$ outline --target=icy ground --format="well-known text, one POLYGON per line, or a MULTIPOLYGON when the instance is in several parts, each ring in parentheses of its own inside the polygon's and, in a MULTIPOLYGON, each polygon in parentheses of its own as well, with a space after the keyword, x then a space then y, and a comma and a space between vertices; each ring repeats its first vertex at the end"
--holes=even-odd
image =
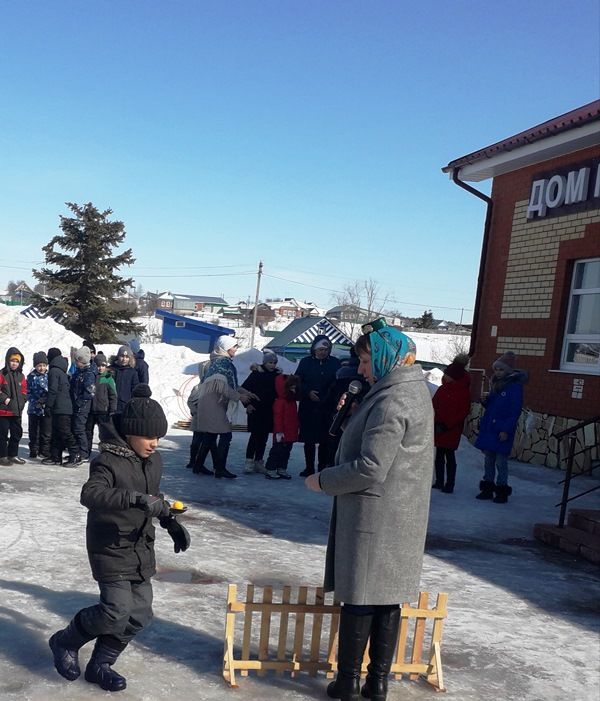
MULTIPOLYGON (((600 698, 599 677, 600 580, 597 567, 541 545, 532 539, 533 522, 556 520, 560 473, 548 469, 511 462, 511 481, 515 494, 505 506, 474 500, 482 463, 478 451, 464 441, 459 452, 458 484, 452 496, 433 491, 428 542, 421 589, 449 593, 449 615, 445 627, 442 650, 448 701, 596 701, 600 698)), ((257 474, 228 481, 193 475, 186 468, 190 433, 175 429, 160 443, 166 465, 163 486, 167 496, 184 500, 190 507, 183 519, 192 536, 192 548, 175 556, 168 534, 157 527, 157 559, 160 570, 154 581, 154 621, 123 654, 115 668, 128 678, 128 688, 117 696, 124 701, 259 699, 325 699, 326 678, 300 674, 296 678, 271 676, 239 678, 240 689, 230 689, 220 677, 227 583, 321 585, 330 503, 329 497, 308 492, 297 475, 301 468, 302 447, 295 446, 289 470, 295 477, 288 482, 267 480, 257 474)), ((89 573, 85 549, 85 509, 79 505, 79 491, 88 467, 73 470, 29 464, 0 469, 0 696, 1 700, 72 701, 110 696, 81 679, 71 683, 56 675, 46 640, 53 631, 65 625, 79 607, 95 603, 97 588, 89 573)), ((436 693, 423 682, 391 681, 389 701, 435 699, 436 693)), ((230 466, 240 474, 247 434, 234 433, 230 466)), ((580 506, 598 506, 593 494, 580 500, 580 506)), ((90 645, 83 649, 81 658, 87 661, 90 645)), ((20 454, 25 454, 26 434, 20 454)))

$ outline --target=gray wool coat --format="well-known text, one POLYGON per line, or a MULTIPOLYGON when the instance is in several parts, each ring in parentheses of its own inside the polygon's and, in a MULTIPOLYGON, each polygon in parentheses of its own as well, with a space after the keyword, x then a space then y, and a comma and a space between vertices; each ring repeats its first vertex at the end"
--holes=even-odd
POLYGON ((334 466, 319 473, 323 492, 334 497, 327 550, 324 587, 326 591, 335 591, 335 598, 345 603, 361 605, 391 605, 415 600, 418 591, 428 519, 433 461, 433 414, 431 398, 419 365, 395 368, 371 387, 363 401, 350 418, 342 435, 334 466))

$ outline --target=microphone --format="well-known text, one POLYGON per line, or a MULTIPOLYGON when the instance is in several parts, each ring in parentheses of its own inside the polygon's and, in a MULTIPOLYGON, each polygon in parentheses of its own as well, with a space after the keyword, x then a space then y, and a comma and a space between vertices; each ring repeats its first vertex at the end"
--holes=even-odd
POLYGON ((353 380, 349 385, 346 393, 346 397, 343 405, 336 414, 329 429, 329 436, 336 436, 356 399, 361 393, 363 390, 363 385, 361 381, 353 380))

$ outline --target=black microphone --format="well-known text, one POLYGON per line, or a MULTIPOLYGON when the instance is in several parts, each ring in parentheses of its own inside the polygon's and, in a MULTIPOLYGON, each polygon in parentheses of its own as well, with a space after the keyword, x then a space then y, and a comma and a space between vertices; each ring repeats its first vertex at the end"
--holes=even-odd
POLYGON ((348 414, 356 398, 360 395, 363 390, 363 385, 361 381, 357 380, 353 380, 349 385, 346 393, 346 397, 343 405, 336 414, 329 429, 329 436, 336 436, 348 414))

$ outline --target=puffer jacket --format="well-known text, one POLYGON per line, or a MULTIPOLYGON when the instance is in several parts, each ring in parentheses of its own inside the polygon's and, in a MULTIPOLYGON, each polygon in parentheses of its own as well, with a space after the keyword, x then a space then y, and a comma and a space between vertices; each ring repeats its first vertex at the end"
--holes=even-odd
POLYGON ((284 433, 284 442, 289 443, 298 442, 299 426, 298 413, 296 399, 296 391, 299 387, 299 379, 295 376, 280 375, 275 378, 275 387, 277 395, 273 405, 273 434, 284 433))
POLYGON ((75 413, 89 413, 95 393, 95 387, 97 376, 95 369, 96 365, 94 364, 76 369, 70 380, 70 388, 73 407, 75 413))
POLYGON ((435 432, 434 439, 436 447, 454 450, 458 448, 464 425, 464 421, 470 411, 470 376, 465 372, 463 376, 456 380, 443 383, 437 390, 432 399, 435 415, 434 420, 435 432))
POLYGON ((0 416, 8 417, 13 416, 21 416, 27 399, 27 384, 26 379, 22 371, 24 362, 24 356, 16 347, 12 347, 7 350, 5 361, 5 367, 0 370, 0 416), (9 357, 15 354, 19 354, 21 358, 18 368, 14 371, 9 368, 9 357), (6 403, 7 398, 11 401, 6 403))
POLYGON ((45 406, 48 413, 59 415, 73 415, 73 409, 70 391, 70 385, 69 378, 67 374, 68 365, 68 361, 64 356, 59 356, 52 359, 50 363, 48 374, 48 394, 45 406))
POLYGON ((143 510, 130 506, 133 493, 158 495, 162 473, 162 459, 158 451, 146 459, 140 458, 129 446, 119 432, 116 423, 112 420, 104 426, 99 455, 91 461, 89 477, 81 490, 81 502, 88 510, 86 533, 86 542, 89 561, 94 579, 101 582, 122 581, 142 581, 150 578, 156 571, 154 550, 155 530, 151 518, 143 510))
POLYGON ((529 380, 526 371, 516 370, 501 380, 492 380, 492 389, 486 400, 484 400, 485 411, 481 419, 479 433, 474 446, 479 449, 507 455, 511 453, 513 443, 518 421, 523 405, 523 385, 529 380), (508 435, 507 440, 501 441, 499 435, 502 431, 508 435))
POLYGON ((27 391, 28 415, 43 416, 48 390, 48 372, 40 373, 35 368, 27 375, 27 391))
POLYGON ((137 371, 134 364, 133 366, 134 358, 131 358, 130 365, 124 366, 120 365, 115 362, 109 368, 113 375, 117 392, 117 412, 121 413, 125 405, 132 397, 133 389, 139 382, 137 371))

